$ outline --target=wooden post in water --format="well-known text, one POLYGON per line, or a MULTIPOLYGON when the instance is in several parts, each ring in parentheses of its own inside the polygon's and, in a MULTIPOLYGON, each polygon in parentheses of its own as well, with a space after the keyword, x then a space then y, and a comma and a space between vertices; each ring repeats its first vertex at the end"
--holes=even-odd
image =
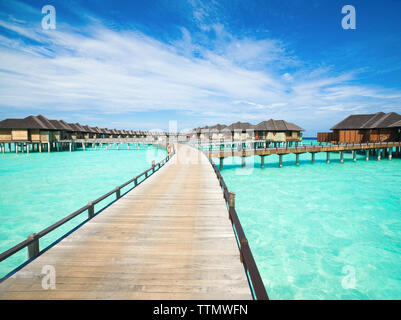
POLYGON ((47 150, 49 154, 50 152, 50 142, 48 142, 47 145, 47 150))
POLYGON ((330 162, 330 152, 326 152, 326 163, 329 164, 330 162))
POLYGON ((223 162, 224 158, 222 157, 220 157, 219 160, 219 170, 221 171, 223 168, 223 162))
POLYGON ((245 166, 245 157, 242 157, 241 160, 241 167, 244 168, 245 166))
POLYGON ((343 151, 340 151, 340 163, 342 163, 343 165, 344 161, 344 155, 343 157, 344 153, 343 151))
POLYGON ((370 150, 368 149, 367 148, 365 152, 366 154, 366 161, 369 161, 369 156, 370 150))
POLYGON ((282 163, 283 155, 281 154, 279 154, 279 167, 281 168, 282 167, 282 163))
POLYGON ((353 150, 352 153, 354 163, 355 161, 356 163, 356 150, 353 150))
POLYGON ((315 152, 312 152, 311 155, 311 159, 312 165, 315 161, 315 152))
POLYGON ((389 149, 388 160, 390 160, 391 162, 392 158, 392 152, 393 152, 392 148, 389 149))
POLYGON ((381 149, 377 149, 377 161, 380 161, 381 159, 381 149))
POLYGON ((299 166, 299 153, 296 153, 296 166, 299 166))
POLYGON ((264 168, 264 160, 265 156, 264 155, 260 156, 261 158, 261 168, 264 168))

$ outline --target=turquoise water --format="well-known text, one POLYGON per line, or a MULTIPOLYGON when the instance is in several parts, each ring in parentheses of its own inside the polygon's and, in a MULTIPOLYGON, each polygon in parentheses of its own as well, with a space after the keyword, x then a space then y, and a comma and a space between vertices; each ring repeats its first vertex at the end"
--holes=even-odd
POLYGON ((383 158, 379 163, 373 155, 367 163, 363 155, 358 155, 356 164, 352 160, 352 154, 346 153, 344 157, 344 165, 340 163, 338 154, 331 153, 331 164, 326 164, 326 153, 317 153, 314 165, 310 162, 311 154, 300 155, 300 167, 295 166, 295 155, 284 155, 283 168, 278 168, 278 156, 274 155, 265 158, 265 169, 260 169, 260 157, 247 158, 247 168, 241 168, 241 158, 225 158, 222 174, 229 189, 236 193, 236 208, 269 295, 271 299, 401 299, 401 159, 388 160, 383 158))
MULTIPOLYGON (((98 149, 97 151, 89 149, 85 151, 19 154, 12 153, 0 154, 0 252, 5 251, 26 238, 29 234, 40 231, 108 192, 117 186, 122 184, 150 167, 153 160, 159 161, 166 156, 166 151, 152 146, 146 149, 142 146, 143 150, 133 149, 129 150, 125 146, 117 150, 98 149)), ((40 240, 40 247, 44 248, 87 218, 88 213, 84 212, 65 225, 47 235, 40 240)), ((27 252, 23 248, 19 253, 0 263, 0 278, 26 260, 27 252)), ((96 212, 116 198, 112 195, 94 207, 96 212)), ((127 186, 120 193, 127 191, 131 186, 127 186)))

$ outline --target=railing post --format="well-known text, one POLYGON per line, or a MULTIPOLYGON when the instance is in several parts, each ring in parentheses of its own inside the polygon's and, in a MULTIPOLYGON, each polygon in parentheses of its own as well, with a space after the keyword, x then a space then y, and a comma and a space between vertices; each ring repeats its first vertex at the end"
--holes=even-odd
POLYGON ((121 197, 120 188, 118 185, 116 188, 116 199, 119 199, 121 197))
POLYGON ((88 217, 89 219, 93 217, 94 215, 94 206, 93 202, 89 202, 88 205, 89 206, 88 211, 88 217))
POLYGON ((137 183, 137 178, 135 177, 134 181, 134 185, 137 186, 138 182, 137 183))
POLYGON ((229 217, 230 221, 232 219, 231 216, 231 211, 235 209, 235 193, 233 192, 229 192, 229 217))
POLYGON ((155 170, 155 160, 152 160, 152 171, 154 174, 155 170))
POLYGON ((241 246, 240 251, 240 259, 241 263, 244 263, 244 259, 243 250, 245 247, 248 247, 248 240, 246 238, 242 238, 240 241, 241 246))
POLYGON ((39 239, 37 234, 36 233, 32 233, 32 234, 28 236, 28 240, 35 240, 30 244, 28 246, 28 259, 30 259, 36 257, 39 253, 39 239))

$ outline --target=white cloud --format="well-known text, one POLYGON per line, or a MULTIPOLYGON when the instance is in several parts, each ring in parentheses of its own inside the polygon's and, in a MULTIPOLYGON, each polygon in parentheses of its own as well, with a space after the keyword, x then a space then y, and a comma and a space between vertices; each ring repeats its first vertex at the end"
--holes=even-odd
MULTIPOLYGON (((32 109, 34 113, 41 109, 62 110, 88 110, 99 113, 125 113, 134 111, 173 110, 180 112, 191 112, 195 115, 210 119, 210 124, 221 121, 275 118, 279 118, 294 122, 315 120, 317 114, 339 112, 343 114, 356 110, 376 112, 382 109, 400 111, 401 94, 398 90, 373 87, 356 84, 356 74, 352 71, 336 75, 332 68, 317 68, 306 72, 297 58, 290 55, 282 43, 271 39, 255 40, 248 38, 237 38, 227 32, 222 25, 210 26, 219 34, 212 46, 202 46, 194 41, 189 31, 182 28, 183 40, 164 43, 139 32, 130 30, 113 31, 95 20, 89 25, 78 31, 59 24, 57 29, 45 32, 12 20, 0 20, 0 26, 18 34, 18 39, 0 34, 0 107, 32 109), (285 72, 285 67, 291 67, 295 72, 285 72), (33 44, 25 39, 33 40, 39 44, 33 44)), ((198 17, 204 17, 206 13, 199 9, 198 17)))
POLYGON ((292 76, 287 72, 288 73, 284 73, 282 76, 283 79, 288 82, 292 82, 294 80, 293 76, 292 76))

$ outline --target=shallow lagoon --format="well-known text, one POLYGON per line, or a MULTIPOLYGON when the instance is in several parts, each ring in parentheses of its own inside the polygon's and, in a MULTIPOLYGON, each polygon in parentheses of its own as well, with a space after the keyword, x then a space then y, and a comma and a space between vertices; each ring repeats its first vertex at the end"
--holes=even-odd
MULTIPOLYGON (((5 251, 26 238, 29 234, 40 231, 68 215, 95 199, 132 178, 150 167, 153 160, 159 161, 166 156, 166 151, 155 147, 140 150, 131 148, 129 151, 126 146, 118 150, 108 150, 104 149, 68 152, 62 152, 19 154, 12 153, 0 154, 0 252, 5 251)), ((42 249, 87 218, 85 211, 65 225, 54 231, 40 240, 40 245, 42 249)), ((23 249, 17 254, 0 263, 0 278, 26 260, 27 250, 23 249)), ((95 212, 112 201, 115 197, 111 196, 95 206, 95 212)), ((122 188, 122 193, 130 188, 122 188)))
POLYGON ((358 155, 356 164, 352 160, 352 154, 348 153, 344 154, 344 164, 340 163, 338 154, 331 153, 331 164, 326 164, 326 153, 317 153, 314 165, 310 162, 311 154, 300 155, 300 167, 295 166, 295 155, 285 155, 283 161, 283 168, 278 168, 278 156, 274 155, 265 158, 265 169, 260 169, 260 157, 247 158, 246 168, 241 168, 241 158, 225 158, 222 174, 229 189, 236 193, 236 208, 269 295, 271 299, 401 299, 401 159, 388 160, 383 158, 379 163, 373 155, 370 161, 366 162, 363 155, 358 155))

